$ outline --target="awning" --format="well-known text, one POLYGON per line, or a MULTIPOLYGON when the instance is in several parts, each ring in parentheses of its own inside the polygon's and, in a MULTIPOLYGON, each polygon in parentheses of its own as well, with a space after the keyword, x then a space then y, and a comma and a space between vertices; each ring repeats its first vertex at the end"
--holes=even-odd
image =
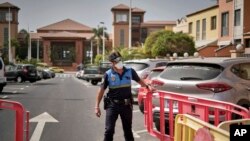
POLYGON ((212 39, 214 40, 204 40, 196 41, 195 43, 195 47, 198 48, 199 48, 210 45, 212 44, 217 45, 217 41, 219 40, 215 39, 212 39))
POLYGON ((221 46, 225 46, 230 45, 231 41, 229 40, 225 41, 218 41, 218 44, 216 45, 221 46))

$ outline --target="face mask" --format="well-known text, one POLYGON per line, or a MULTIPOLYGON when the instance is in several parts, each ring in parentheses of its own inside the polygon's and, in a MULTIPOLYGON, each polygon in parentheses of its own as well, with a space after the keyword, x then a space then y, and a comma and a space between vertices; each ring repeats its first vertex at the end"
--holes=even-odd
POLYGON ((115 66, 117 69, 122 69, 123 68, 123 64, 121 60, 120 63, 119 61, 116 65, 115 63, 115 66))

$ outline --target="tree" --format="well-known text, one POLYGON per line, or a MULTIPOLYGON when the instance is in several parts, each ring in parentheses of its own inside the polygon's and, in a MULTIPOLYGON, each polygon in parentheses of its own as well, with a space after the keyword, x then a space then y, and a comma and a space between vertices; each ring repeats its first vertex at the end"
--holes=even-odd
MULTIPOLYGON (((97 44, 97 54, 100 54, 100 50, 99 52, 100 48, 100 43, 102 43, 103 29, 103 27, 99 27, 99 25, 97 28, 93 28, 92 30, 94 34, 95 35, 91 37, 91 40, 96 40, 97 41, 96 46, 97 44)), ((107 32, 104 32, 104 35, 107 40, 109 39, 109 36, 107 32)))
POLYGON ((151 53, 153 52, 151 51, 154 44, 158 37, 159 36, 163 34, 164 33, 164 29, 163 31, 153 32, 147 37, 145 42, 144 49, 144 53, 150 56, 153 55, 151 53))
POLYGON ((21 59, 23 60, 24 59, 27 57, 28 46, 29 40, 29 32, 28 34, 27 30, 23 29, 21 30, 20 30, 18 34, 19 38, 18 43, 19 41, 19 48, 17 48, 16 52, 16 56, 17 56, 21 59))
POLYGON ((181 55, 186 52, 190 54, 193 54, 195 51, 193 38, 188 35, 183 33, 175 33, 171 31, 168 31, 164 30, 162 31, 155 32, 151 34, 150 34, 148 38, 146 39, 144 51, 146 54, 151 55, 154 57, 159 56, 166 56, 166 54, 171 54, 176 53, 181 55))
POLYGON ((124 61, 134 59, 138 59, 147 58, 147 55, 143 52, 143 48, 141 47, 137 47, 129 49, 130 48, 124 47, 117 47, 116 46, 115 51, 117 51, 121 54, 123 62, 124 61))

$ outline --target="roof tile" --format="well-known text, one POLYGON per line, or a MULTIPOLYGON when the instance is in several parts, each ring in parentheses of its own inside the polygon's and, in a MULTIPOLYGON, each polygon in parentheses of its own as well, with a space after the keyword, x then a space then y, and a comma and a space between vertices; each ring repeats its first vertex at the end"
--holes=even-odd
POLYGON ((52 24, 48 25, 44 27, 39 28, 38 30, 54 30, 69 31, 92 31, 92 28, 77 22, 70 19, 68 19, 52 24))

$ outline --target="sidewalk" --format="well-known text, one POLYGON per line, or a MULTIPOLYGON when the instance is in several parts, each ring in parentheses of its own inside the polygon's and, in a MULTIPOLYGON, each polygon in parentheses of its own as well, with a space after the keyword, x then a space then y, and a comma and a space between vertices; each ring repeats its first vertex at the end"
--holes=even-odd
POLYGON ((68 74, 76 74, 77 71, 66 71, 63 73, 68 74))

